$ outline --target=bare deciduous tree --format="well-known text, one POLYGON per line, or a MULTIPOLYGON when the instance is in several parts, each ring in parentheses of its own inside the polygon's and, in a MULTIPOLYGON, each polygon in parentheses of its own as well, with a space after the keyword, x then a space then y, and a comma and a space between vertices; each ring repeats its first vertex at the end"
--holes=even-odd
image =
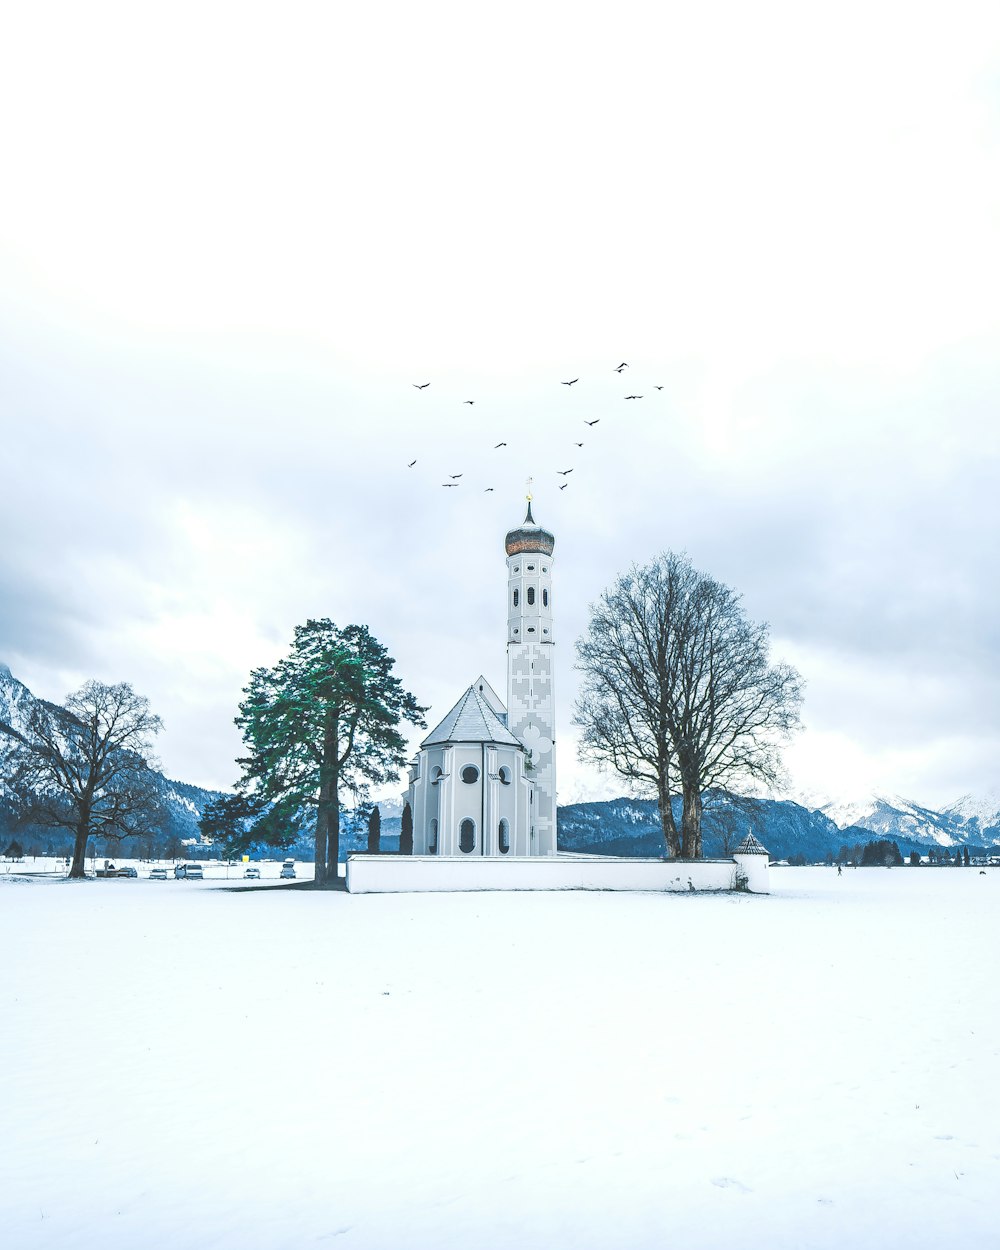
POLYGON ((75 837, 70 877, 83 878, 87 842, 91 835, 116 839, 146 832, 159 813, 160 802, 146 757, 161 726, 160 718, 150 713, 147 699, 136 694, 127 683, 111 685, 91 680, 69 697, 63 707, 39 703, 33 708, 23 732, 7 731, 15 741, 9 759, 11 789, 22 812, 35 823, 70 829, 75 837))
POLYGON ((577 643, 578 668, 585 674, 574 720, 582 729, 581 755, 613 768, 629 781, 655 790, 668 856, 701 857, 703 796, 709 788, 729 789, 741 784, 775 785, 781 774, 779 747, 797 725, 802 686, 798 673, 788 664, 770 664, 767 626, 746 620, 737 593, 694 569, 687 557, 668 552, 649 564, 626 572, 593 606, 587 634, 577 643), (677 830, 669 799, 677 792, 682 796, 681 831, 677 830))

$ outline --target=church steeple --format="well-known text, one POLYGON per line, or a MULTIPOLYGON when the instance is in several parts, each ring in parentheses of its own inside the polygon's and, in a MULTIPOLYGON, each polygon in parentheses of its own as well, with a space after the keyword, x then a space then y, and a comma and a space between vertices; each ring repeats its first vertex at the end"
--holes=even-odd
POLYGON ((552 558, 556 537, 538 524, 533 517, 530 490, 524 523, 506 534, 505 547, 508 569, 508 656, 507 723, 510 730, 530 753, 534 792, 532 822, 532 854, 555 854, 556 846, 555 731, 553 677, 553 637, 552 558))

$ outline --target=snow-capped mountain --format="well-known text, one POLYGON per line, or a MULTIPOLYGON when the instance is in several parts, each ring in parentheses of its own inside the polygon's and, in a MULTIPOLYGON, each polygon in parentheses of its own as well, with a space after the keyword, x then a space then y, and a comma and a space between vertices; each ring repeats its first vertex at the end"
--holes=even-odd
POLYGON ((976 831, 981 837, 991 833, 995 841, 1000 837, 1000 789, 992 789, 984 795, 977 797, 970 795, 963 796, 944 810, 943 814, 963 823, 965 828, 976 831))
POLYGON ((855 800, 817 800, 814 795, 805 805, 825 815, 840 829, 861 828, 883 837, 901 838, 922 844, 944 846, 991 844, 1000 839, 1000 796, 994 791, 979 798, 967 796, 939 810, 901 796, 871 795, 855 800))

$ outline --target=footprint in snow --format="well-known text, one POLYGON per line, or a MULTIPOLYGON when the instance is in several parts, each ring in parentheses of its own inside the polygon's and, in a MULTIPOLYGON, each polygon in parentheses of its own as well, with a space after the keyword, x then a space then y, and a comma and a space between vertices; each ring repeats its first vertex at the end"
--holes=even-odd
POLYGON ((718 1177, 712 1179, 712 1184, 721 1188, 733 1188, 745 1193, 752 1192, 752 1190, 736 1179, 728 1177, 718 1177))

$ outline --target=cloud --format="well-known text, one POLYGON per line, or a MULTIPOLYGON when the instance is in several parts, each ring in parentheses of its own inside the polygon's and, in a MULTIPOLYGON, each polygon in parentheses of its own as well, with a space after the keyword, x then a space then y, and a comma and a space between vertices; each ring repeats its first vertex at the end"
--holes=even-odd
POLYGON ((4 404, 0 656, 48 698, 90 675, 132 679, 167 720, 160 751, 170 772, 214 785, 233 779, 235 705, 251 668, 281 655, 298 620, 366 621, 397 657, 400 677, 438 716, 479 671, 504 686, 504 531, 519 520, 527 475, 535 477, 536 514, 555 530, 560 773, 568 791, 592 784, 573 759, 573 642, 586 625, 586 607, 622 569, 670 547, 743 592, 749 615, 771 621, 776 650, 798 663, 808 681, 801 768, 834 792, 849 771, 890 788, 992 778, 983 743, 997 740, 996 519, 1000 178, 995 5, 955 4, 945 24, 907 5, 844 6, 830 22, 797 5, 621 7, 613 23, 532 5, 530 41, 511 10, 489 22, 440 4, 374 13, 304 6, 278 28, 242 9, 177 7, 155 31, 135 7, 92 5, 54 47, 43 11, 22 9, 0 89, 24 123, 12 138, 0 257, 0 367, 4 404))

